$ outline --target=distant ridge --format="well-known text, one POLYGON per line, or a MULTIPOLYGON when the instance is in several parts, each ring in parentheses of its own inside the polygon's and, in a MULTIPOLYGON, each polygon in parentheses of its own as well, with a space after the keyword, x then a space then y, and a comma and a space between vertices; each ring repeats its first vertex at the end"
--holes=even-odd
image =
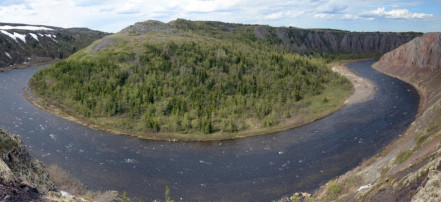
POLYGON ((309 54, 384 54, 394 49, 418 36, 422 36, 422 33, 410 32, 392 33, 394 32, 353 32, 331 29, 304 29, 292 27, 274 27, 263 25, 248 25, 210 21, 191 21, 182 19, 179 19, 166 23, 151 20, 143 22, 139 22, 126 28, 121 31, 122 33, 143 34, 154 32, 165 34, 175 34, 190 30, 208 36, 223 34, 232 34, 241 32, 250 39, 267 41, 273 44, 277 44, 287 48, 294 52, 309 54))
POLYGON ((0 68, 18 65, 28 65, 60 58, 64 58, 92 43, 94 41, 107 35, 106 33, 98 31, 91 30, 87 28, 70 28, 66 29, 57 27, 40 25, 34 25, 7 23, 0 23, 0 68))

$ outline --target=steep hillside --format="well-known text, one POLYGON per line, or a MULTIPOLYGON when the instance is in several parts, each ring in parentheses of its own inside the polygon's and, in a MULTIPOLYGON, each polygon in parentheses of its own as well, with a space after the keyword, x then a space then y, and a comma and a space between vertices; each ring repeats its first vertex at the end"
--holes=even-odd
POLYGON ((94 41, 108 34, 105 33, 84 28, 73 28, 65 29, 56 27, 27 25, 21 24, 12 24, 0 23, 0 68, 16 65, 23 65, 37 63, 59 58, 64 58, 81 49, 89 45, 94 41))
POLYGON ((56 64, 37 73, 30 82, 35 94, 91 124, 122 133, 135 134, 141 137, 159 139, 219 139, 261 134, 300 125, 326 115, 340 108, 344 100, 352 91, 350 83, 326 66, 326 61, 321 58, 310 58, 297 54, 270 41, 255 39, 253 26, 233 25, 232 29, 222 27, 231 24, 219 23, 211 27, 211 22, 196 22, 177 20, 167 24, 154 21, 139 23, 129 27, 116 34, 104 38, 72 56, 67 60, 56 64))
POLYGON ((415 86, 419 91, 422 99, 418 116, 415 121, 402 137, 386 148, 381 154, 366 162, 364 164, 336 180, 329 183, 317 194, 315 199, 328 200, 339 198, 346 201, 360 200, 365 201, 439 201, 441 197, 441 126, 440 122, 441 116, 441 33, 428 33, 384 55, 373 67, 378 70, 406 81, 415 86))

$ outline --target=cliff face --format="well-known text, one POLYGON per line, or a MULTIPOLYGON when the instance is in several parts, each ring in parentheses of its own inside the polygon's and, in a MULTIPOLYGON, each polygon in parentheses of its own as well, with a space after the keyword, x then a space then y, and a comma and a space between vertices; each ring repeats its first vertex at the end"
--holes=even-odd
POLYGON ((282 44, 288 46, 292 51, 306 53, 342 54, 340 53, 353 54, 383 54, 392 50, 420 35, 417 33, 392 33, 370 32, 351 32, 336 30, 313 30, 293 28, 288 28, 284 27, 274 28, 266 26, 259 26, 254 29, 255 37, 259 39, 274 40, 280 40, 282 44))
POLYGON ((30 156, 22 142, 15 136, 0 128, 0 201, 31 201, 29 200, 37 201, 41 200, 42 194, 56 190, 55 186, 49 178, 48 174, 40 162, 30 156))
POLYGON ((120 32, 125 33, 138 34, 140 35, 152 32, 163 34, 182 34, 189 31, 197 32, 197 34, 209 36, 218 36, 232 40, 244 40, 242 39, 252 40, 265 41, 273 45, 278 45, 283 48, 289 48, 291 51, 306 54, 383 54, 392 50, 422 34, 420 33, 409 32, 403 33, 359 32, 351 32, 339 30, 319 29, 303 29, 291 27, 276 27, 257 25, 248 25, 208 21, 192 21, 180 19, 168 23, 164 23, 156 21, 150 21, 140 22, 126 28, 120 32), (239 37, 230 37, 234 35, 239 37))
POLYGON ((385 149, 381 154, 367 161, 362 165, 323 187, 316 195, 317 199, 326 200, 339 198, 348 201, 439 201, 441 197, 441 71, 441 33, 428 33, 386 54, 375 64, 374 68, 389 75, 397 77, 413 85, 419 90, 422 101, 420 105, 419 113, 415 120, 404 134, 385 149))
POLYGON ((0 68, 16 65, 24 65, 42 62, 54 59, 67 57, 78 50, 90 45, 94 41, 108 34, 105 33, 84 28, 73 28, 65 29, 57 27, 45 26, 36 25, 38 26, 19 24, 12 24, 0 23, 0 68))
POLYGON ((417 38, 402 46, 393 51, 386 54, 379 60, 378 66, 382 66, 383 69, 390 71, 394 71, 401 74, 406 73, 425 70, 432 70, 441 69, 441 33, 429 33, 417 38), (403 72, 399 72, 395 69, 399 69, 403 72))

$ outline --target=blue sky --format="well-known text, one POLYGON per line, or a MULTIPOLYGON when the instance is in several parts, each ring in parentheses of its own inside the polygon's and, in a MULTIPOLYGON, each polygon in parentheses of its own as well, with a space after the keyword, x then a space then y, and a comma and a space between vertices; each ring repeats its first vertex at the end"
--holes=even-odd
POLYGON ((110 32, 116 32, 136 22, 148 20, 156 20, 167 22, 180 18, 192 20, 205 20, 252 24, 262 24, 274 26, 290 26, 304 28, 325 28, 340 29, 352 31, 407 31, 430 32, 441 31, 441 0, 182 0, 176 1, 170 0, 164 1, 156 0, 48 0, 0 0, 0 22, 21 23, 67 27, 85 27, 110 32))

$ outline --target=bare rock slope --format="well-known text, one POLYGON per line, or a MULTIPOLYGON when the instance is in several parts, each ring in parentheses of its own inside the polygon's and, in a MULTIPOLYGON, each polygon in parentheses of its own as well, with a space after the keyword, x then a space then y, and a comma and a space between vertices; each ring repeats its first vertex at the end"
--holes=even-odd
POLYGON ((333 54, 383 54, 390 51, 411 40, 420 34, 411 32, 405 33, 366 32, 351 32, 338 30, 316 29, 302 29, 290 27, 280 27, 274 28, 266 26, 257 26, 254 31, 256 38, 270 40, 279 40, 283 45, 287 46, 294 52, 310 53, 333 54))

